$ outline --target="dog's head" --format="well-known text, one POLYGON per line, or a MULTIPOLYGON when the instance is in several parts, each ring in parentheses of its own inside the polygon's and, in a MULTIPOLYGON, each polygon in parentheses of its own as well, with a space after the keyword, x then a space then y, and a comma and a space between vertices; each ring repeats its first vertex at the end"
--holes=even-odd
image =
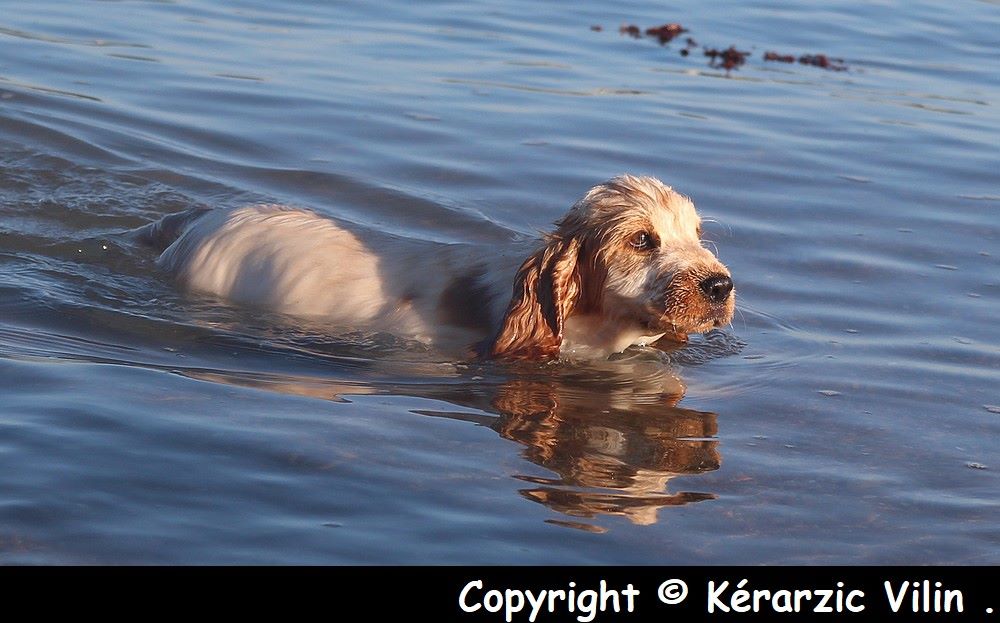
POLYGON ((558 357, 567 318, 575 314, 597 314, 612 323, 640 327, 650 335, 698 333, 731 322, 735 299, 729 271, 701 242, 700 220, 691 201, 654 178, 623 175, 591 189, 556 225, 556 230, 546 237, 546 245, 526 260, 516 275, 512 300, 490 351, 491 356, 507 359, 552 359, 558 357))

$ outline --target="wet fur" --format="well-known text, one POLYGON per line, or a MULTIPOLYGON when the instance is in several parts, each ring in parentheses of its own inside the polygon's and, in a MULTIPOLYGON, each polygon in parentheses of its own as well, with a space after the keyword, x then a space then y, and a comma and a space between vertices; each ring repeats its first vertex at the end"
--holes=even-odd
POLYGON ((253 206, 230 210, 196 210, 170 215, 137 231, 138 238, 161 252, 157 265, 177 278, 182 287, 334 327, 382 330, 432 343, 438 348, 504 360, 552 360, 571 353, 580 356, 603 356, 635 344, 649 344, 665 336, 679 338, 730 322, 735 298, 731 294, 724 303, 713 303, 700 292, 699 283, 714 275, 729 276, 728 270, 700 243, 700 221, 690 201, 652 177, 620 176, 589 190, 556 225, 555 230, 537 242, 490 247, 466 244, 441 244, 346 227, 332 219, 309 211, 281 206, 253 206), (639 250, 631 243, 641 231, 655 239, 655 247, 639 250))

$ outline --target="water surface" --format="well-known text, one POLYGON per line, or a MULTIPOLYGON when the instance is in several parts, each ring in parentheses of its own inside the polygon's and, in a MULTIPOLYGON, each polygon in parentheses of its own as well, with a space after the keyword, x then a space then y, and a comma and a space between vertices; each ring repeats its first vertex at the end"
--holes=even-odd
POLYGON ((756 2, 732 4, 584 3, 569 9, 530 2, 448 3, 77 2, 0 2, 0 563, 999 563, 1000 251, 1000 81, 995 57, 1000 8, 995 2, 756 2), (433 240, 501 242, 542 232, 591 186, 621 172, 654 174, 696 200, 712 241, 737 282, 739 311, 733 325, 667 355, 636 349, 607 362, 509 368, 449 360, 389 334, 328 334, 179 292, 122 233, 180 209, 270 201, 309 207, 355 224, 433 240), (679 21, 690 31, 666 45, 618 34, 620 24, 651 26, 679 21), (842 58, 848 71, 763 61, 768 50, 842 58), (733 45, 753 54, 736 70, 711 67, 700 49, 733 45), (682 57, 687 35, 699 43, 682 57))

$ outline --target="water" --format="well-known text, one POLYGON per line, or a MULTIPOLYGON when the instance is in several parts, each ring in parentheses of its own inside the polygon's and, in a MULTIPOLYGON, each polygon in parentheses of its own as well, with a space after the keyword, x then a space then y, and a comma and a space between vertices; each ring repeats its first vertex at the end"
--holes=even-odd
POLYGON ((999 563, 1000 307, 1000 80, 995 59, 1000 6, 994 2, 689 3, 670 9, 648 2, 551 6, 531 2, 457 3, 72 2, 0 3, 0 563, 999 563), (693 198, 737 284, 739 312, 731 328, 705 336, 666 357, 639 350, 607 362, 514 368, 452 361, 388 334, 327 335, 179 292, 121 233, 179 209, 270 201, 306 206, 363 226, 441 241, 504 241, 542 231, 591 185, 624 171, 655 174, 693 198), (672 20, 691 30, 666 46, 618 34, 621 23, 649 27, 672 20), (704 46, 752 51, 745 65, 731 71, 710 67, 699 47, 681 56, 688 35, 704 46), (767 50, 843 58, 848 71, 762 61, 767 50))

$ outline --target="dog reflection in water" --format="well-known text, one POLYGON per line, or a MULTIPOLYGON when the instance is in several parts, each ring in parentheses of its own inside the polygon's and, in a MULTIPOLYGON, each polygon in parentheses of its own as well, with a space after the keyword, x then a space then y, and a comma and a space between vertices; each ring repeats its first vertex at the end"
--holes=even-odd
MULTIPOLYGON (((666 493, 668 481, 677 476, 694 475, 718 469, 721 461, 716 444, 717 424, 716 414, 675 407, 684 392, 678 381, 673 387, 656 387, 648 375, 638 388, 633 383, 598 389, 550 379, 512 380, 500 387, 493 405, 502 416, 491 425, 500 435, 527 446, 523 456, 557 474, 559 478, 518 477, 537 486, 520 491, 527 498, 571 516, 591 518, 601 515, 620 515, 639 525, 655 524, 659 508, 716 498, 713 494, 694 492, 666 493), (662 389, 674 389, 676 393, 661 393, 662 389)), ((592 530, 597 527, 577 525, 592 530)))
MULTIPOLYGON (((610 361, 586 366, 561 366, 520 370, 503 380, 478 379, 465 383, 414 383, 399 387, 352 384, 318 378, 198 371, 184 372, 200 379, 338 401, 344 396, 370 394, 396 394, 438 400, 479 411, 413 411, 419 414, 468 421, 490 427, 501 436, 525 446, 523 457, 557 475, 551 478, 522 475, 513 476, 533 485, 520 491, 523 496, 568 516, 591 519, 604 515, 623 516, 637 525, 655 524, 660 509, 716 498, 712 493, 682 491, 673 494, 666 491, 669 481, 678 476, 693 476, 718 469, 721 461, 717 441, 716 414, 675 407, 685 392, 683 383, 661 361, 610 361)), ((593 531, 604 531, 602 527, 574 521, 549 520, 553 523, 593 531)), ((433 372, 440 377, 441 369, 435 365, 433 372)), ((407 370, 412 374, 415 364, 407 364, 407 370)))

